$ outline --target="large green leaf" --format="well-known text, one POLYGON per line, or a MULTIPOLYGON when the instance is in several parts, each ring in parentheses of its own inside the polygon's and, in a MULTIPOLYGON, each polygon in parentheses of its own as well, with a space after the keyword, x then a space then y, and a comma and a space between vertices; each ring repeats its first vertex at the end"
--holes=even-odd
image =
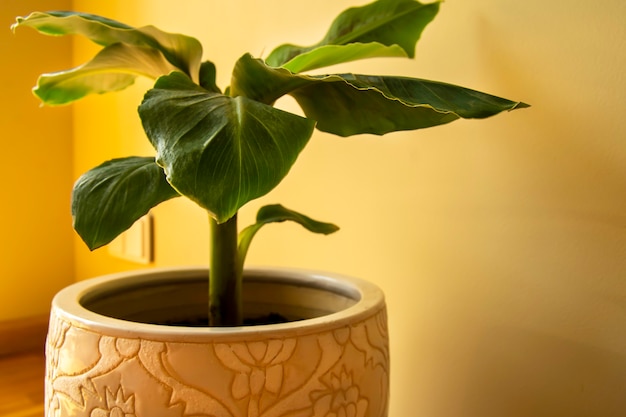
POLYGON ((243 97, 230 97, 206 90, 195 84, 182 73, 175 72, 159 79, 154 88, 147 93, 139 111, 146 132, 157 152, 157 162, 164 168, 169 182, 182 194, 188 197, 210 212, 219 223, 224 222, 234 215, 240 207, 249 201, 265 194, 274 188, 286 175, 312 134, 315 122, 243 97))
POLYGON ((528 107, 527 104, 513 101, 456 85, 440 82, 407 77, 340 74, 342 79, 361 91, 374 90, 379 91, 387 98, 400 101, 407 106, 420 106, 427 105, 439 111, 453 112, 462 118, 469 119, 475 118, 480 119, 489 117, 501 112, 528 107))
POLYGON ((75 183, 72 198, 72 212, 75 229, 87 245, 92 250, 107 244, 124 231, 156 205, 179 195, 167 182, 162 169, 157 165, 152 157, 128 157, 108 161, 82 175, 75 183))
POLYGON ((232 84, 233 92, 270 104, 286 93, 292 95, 302 107, 307 117, 316 120, 318 129, 342 136, 369 133, 380 135, 394 131, 419 129, 444 124, 460 118, 483 118, 505 111, 526 107, 526 104, 509 100, 458 86, 432 81, 404 77, 343 74, 316 76, 293 74, 284 69, 269 67, 260 60, 244 55, 236 64, 232 84))
POLYGON ((94 93, 100 94, 120 90, 125 88, 133 83, 137 75, 147 76, 155 79, 176 69, 165 58, 160 51, 155 49, 118 43, 106 47, 89 62, 71 70, 49 74, 43 74, 39 79, 36 87, 33 91, 43 102, 49 105, 63 105, 94 93))
POLYGON ((263 206, 257 213, 256 223, 249 226, 242 230, 239 234, 239 258, 240 266, 242 267, 251 242, 258 231, 264 226, 271 223, 290 221, 295 222, 311 232, 327 235, 338 231, 339 227, 331 223, 322 222, 318 221, 298 212, 288 209, 283 206, 278 204, 263 206))
MULTIPOLYGON (((302 54, 327 45, 347 45, 353 43, 367 44, 373 42, 388 46, 397 45, 403 49, 404 56, 413 57, 416 43, 427 24, 433 20, 439 9, 439 2, 423 4, 413 0, 379 0, 364 6, 347 9, 336 18, 325 36, 321 41, 314 45, 306 47, 287 44, 280 46, 270 53, 267 59, 268 64, 275 67, 292 65, 289 61, 302 54)), ((334 59, 332 63, 348 62, 357 58, 352 54, 346 54, 346 60, 334 59)), ((308 70, 322 67, 309 64, 301 67, 308 70)), ((389 56, 389 51, 384 49, 378 49, 382 56, 389 56)), ((323 60, 316 59, 321 64, 325 64, 323 60)), ((363 56, 372 57, 377 55, 363 56)))
POLYGON ((65 104, 91 93, 100 93, 119 90, 131 84, 137 75, 144 75, 155 79, 175 69, 182 71, 198 82, 202 55, 202 46, 195 38, 183 35, 166 33, 152 26, 136 28, 99 16, 76 12, 36 12, 24 18, 20 17, 12 27, 14 29, 24 26, 33 28, 44 34, 56 36, 67 35, 82 35, 105 48, 93 60, 75 69, 45 75, 40 78, 36 92, 47 104, 65 104), (53 101, 47 102, 47 97, 53 101))
POLYGON ((381 135, 395 131, 422 129, 447 123, 462 118, 485 118, 506 111, 527 107, 528 105, 455 85, 426 80, 391 76, 368 76, 348 74, 320 77, 314 77, 319 82, 294 90, 291 94, 298 102, 307 116, 318 121, 318 129, 342 136, 347 136, 364 133, 381 135))

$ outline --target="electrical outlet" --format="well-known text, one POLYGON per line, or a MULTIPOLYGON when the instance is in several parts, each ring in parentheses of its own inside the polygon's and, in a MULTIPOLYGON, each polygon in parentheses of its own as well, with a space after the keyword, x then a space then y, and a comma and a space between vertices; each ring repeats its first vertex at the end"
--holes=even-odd
POLYGON ((139 219, 127 230, 120 235, 113 241, 109 245, 109 253, 114 256, 133 262, 144 264, 148 264, 154 261, 153 240, 153 217, 150 213, 139 219))

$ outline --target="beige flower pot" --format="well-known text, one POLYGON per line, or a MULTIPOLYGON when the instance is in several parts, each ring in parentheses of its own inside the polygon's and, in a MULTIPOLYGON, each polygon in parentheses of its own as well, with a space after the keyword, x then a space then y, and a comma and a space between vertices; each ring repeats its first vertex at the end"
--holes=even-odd
POLYGON ((389 358, 385 303, 382 292, 370 283, 354 279, 293 270, 248 270, 243 284, 247 316, 273 312, 301 320, 278 324, 222 328, 170 326, 156 323, 192 316, 206 309, 206 269, 159 269, 140 272, 116 274, 77 283, 61 291, 53 301, 47 346, 46 397, 46 416, 123 417, 243 417, 314 416, 385 417, 388 409, 389 358))

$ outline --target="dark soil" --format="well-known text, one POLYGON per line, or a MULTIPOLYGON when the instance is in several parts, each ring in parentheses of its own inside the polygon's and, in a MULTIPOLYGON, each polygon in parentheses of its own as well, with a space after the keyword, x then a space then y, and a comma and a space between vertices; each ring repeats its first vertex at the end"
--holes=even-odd
MULTIPOLYGON (((289 320, 283 316, 277 313, 271 313, 260 317, 250 317, 244 319, 244 326, 250 326, 285 323, 294 320, 289 320)), ((197 317, 195 318, 191 318, 180 320, 175 320, 158 323, 153 323, 156 324, 172 326, 197 327, 209 327, 207 317, 197 317)))

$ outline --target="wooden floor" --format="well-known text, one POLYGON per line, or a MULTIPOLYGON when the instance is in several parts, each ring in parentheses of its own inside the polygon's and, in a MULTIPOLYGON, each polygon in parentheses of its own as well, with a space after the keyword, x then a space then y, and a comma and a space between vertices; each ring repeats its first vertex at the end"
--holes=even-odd
POLYGON ((0 357, 0 417, 44 417, 44 378, 45 366, 43 353, 36 351, 32 352, 0 357))

